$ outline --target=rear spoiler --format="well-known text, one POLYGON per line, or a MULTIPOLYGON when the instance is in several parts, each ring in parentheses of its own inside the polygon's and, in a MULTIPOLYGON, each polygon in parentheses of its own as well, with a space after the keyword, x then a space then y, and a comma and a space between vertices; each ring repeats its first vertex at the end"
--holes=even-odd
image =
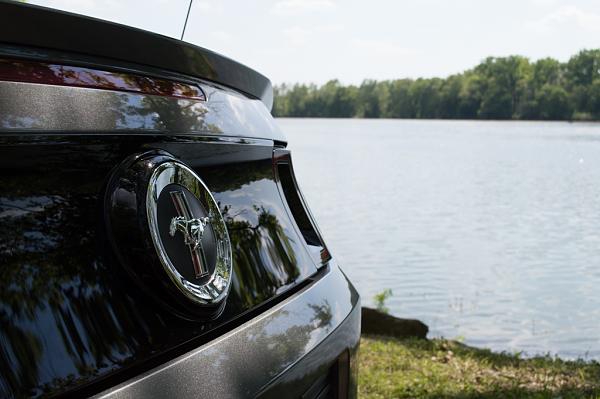
MULTIPOLYGON (((4 22, 0 26, 0 46, 23 46, 63 53, 74 53, 85 56, 97 57, 155 68, 206 80, 235 89, 252 98, 260 99, 270 111, 273 103, 273 91, 271 83, 268 78, 248 67, 211 51, 176 39, 115 23, 38 6, 0 0, 0 13, 4 22)), ((64 61, 65 57, 61 55, 60 59, 47 59, 47 61, 64 61)))

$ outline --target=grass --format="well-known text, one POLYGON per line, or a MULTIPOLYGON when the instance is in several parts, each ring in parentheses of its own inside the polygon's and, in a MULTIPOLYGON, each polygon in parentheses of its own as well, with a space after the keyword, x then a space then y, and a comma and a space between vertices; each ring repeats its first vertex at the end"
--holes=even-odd
POLYGON ((359 359, 359 397, 366 398, 600 398, 600 366, 599 362, 575 361, 566 361, 548 356, 525 359, 518 354, 495 353, 488 350, 472 348, 458 342, 439 339, 429 340, 399 340, 394 338, 367 336, 362 338, 359 359))

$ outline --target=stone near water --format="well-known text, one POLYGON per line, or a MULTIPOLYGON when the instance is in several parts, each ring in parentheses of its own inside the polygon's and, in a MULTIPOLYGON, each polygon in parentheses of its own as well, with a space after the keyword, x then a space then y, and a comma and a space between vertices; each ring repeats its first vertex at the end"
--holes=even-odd
POLYGON ((412 319, 404 319, 395 317, 372 308, 362 307, 361 317, 362 315, 361 324, 362 334, 385 335, 400 338, 418 338, 425 339, 429 329, 427 325, 418 320, 412 319))

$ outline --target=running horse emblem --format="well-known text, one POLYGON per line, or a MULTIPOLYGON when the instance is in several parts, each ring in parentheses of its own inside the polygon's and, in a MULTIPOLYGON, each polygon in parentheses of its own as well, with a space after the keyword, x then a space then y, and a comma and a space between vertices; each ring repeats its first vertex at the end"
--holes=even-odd
POLYGON ((178 214, 178 216, 172 218, 170 223, 169 232, 170 237, 174 237, 178 231, 181 232, 184 238, 184 242, 189 248, 194 268, 195 276, 197 279, 205 276, 209 274, 205 253, 202 244, 202 238, 206 227, 210 221, 209 217, 194 218, 185 195, 182 191, 171 191, 170 195, 178 214))

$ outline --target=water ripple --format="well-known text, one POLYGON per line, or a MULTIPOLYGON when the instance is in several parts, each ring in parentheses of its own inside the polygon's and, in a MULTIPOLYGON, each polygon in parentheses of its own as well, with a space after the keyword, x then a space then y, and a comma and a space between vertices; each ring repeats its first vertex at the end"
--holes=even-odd
POLYGON ((278 119, 288 138, 299 182, 330 248, 360 291, 365 304, 372 304, 372 295, 388 287, 394 291, 387 305, 396 316, 420 318, 429 325, 433 336, 464 337, 467 343, 499 350, 522 351, 528 354, 551 353, 567 357, 600 358, 600 296, 597 289, 600 281, 600 124, 504 122, 355 120, 312 120, 278 119))

